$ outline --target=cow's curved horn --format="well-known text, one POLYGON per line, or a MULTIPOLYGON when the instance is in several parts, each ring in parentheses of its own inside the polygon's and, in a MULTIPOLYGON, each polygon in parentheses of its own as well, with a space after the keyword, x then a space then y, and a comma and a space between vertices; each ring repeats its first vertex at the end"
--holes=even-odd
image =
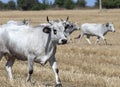
POLYGON ((23 21, 23 24, 27 23, 26 22, 25 18, 23 21))
POLYGON ((52 25, 53 23, 50 21, 49 20, 48 15, 47 18, 47 22, 52 25))
POLYGON ((47 15, 47 21, 49 24, 49 19, 47 15))
POLYGON ((68 21, 69 17, 70 16, 67 16, 66 21, 68 21))

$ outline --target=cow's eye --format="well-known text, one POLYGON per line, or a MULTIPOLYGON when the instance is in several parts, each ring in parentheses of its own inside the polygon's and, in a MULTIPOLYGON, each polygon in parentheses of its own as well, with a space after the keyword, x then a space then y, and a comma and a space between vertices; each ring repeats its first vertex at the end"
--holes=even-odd
POLYGON ((57 30, 54 29, 54 34, 57 34, 57 30))
POLYGON ((73 25, 70 26, 73 28, 73 25))

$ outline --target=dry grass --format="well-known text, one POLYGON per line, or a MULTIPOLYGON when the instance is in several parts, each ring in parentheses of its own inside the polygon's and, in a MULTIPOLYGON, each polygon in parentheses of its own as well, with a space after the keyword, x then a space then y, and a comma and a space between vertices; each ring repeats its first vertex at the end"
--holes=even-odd
MULTIPOLYGON (((74 22, 78 22, 79 25, 86 22, 105 23, 111 21, 114 23, 116 31, 115 33, 108 33, 106 37, 109 44, 108 46, 103 45, 103 41, 101 40, 99 44, 100 45, 88 45, 84 38, 81 42, 79 45, 76 40, 73 39, 73 42, 62 46, 58 46, 56 57, 58 62, 58 66, 60 70, 60 77, 62 81, 64 87, 120 87, 120 77, 119 79, 120 73, 120 41, 120 29, 120 9, 114 10, 105 10, 100 13, 98 10, 72 10, 52 11, 1 11, 0 14, 0 24, 4 23, 9 20, 14 19, 12 20, 17 20, 30 19, 32 24, 35 25, 37 24, 46 22, 46 15, 50 16, 50 19, 62 18, 66 18, 68 15, 70 18, 69 20, 74 22)), ((14 84, 11 84, 8 79, 7 74, 5 70, 5 59, 2 59, 2 61, 0 61, 0 87, 53 87, 54 85, 54 77, 53 73, 49 64, 45 65, 44 67, 38 64, 34 64, 34 73, 32 77, 32 83, 27 83, 25 82, 27 74, 27 62, 20 61, 16 61, 13 67, 14 78, 14 84)), ((76 37, 79 33, 79 31, 77 31, 72 34, 72 38, 76 37)), ((91 38, 91 41, 94 42, 96 38, 91 38)))

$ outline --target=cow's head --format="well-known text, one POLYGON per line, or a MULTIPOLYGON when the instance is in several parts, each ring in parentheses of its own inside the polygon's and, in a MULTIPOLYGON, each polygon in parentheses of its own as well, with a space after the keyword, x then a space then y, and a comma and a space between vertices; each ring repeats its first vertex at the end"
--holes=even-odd
POLYGON ((114 32, 115 32, 115 29, 113 23, 106 23, 106 26, 109 31, 114 32))
POLYGON ((79 30, 81 28, 75 23, 68 23, 65 28, 65 31, 71 30, 69 31, 79 30))
POLYGON ((50 26, 46 26, 43 30, 43 32, 50 34, 51 38, 51 39, 54 43, 61 44, 66 44, 67 43, 67 39, 64 32, 65 29, 63 23, 61 22, 49 22, 48 16, 47 19, 48 23, 50 23, 50 26))
POLYGON ((27 20, 25 19, 21 22, 25 25, 29 25, 30 21, 31 20, 27 20))
POLYGON ((69 16, 67 16, 66 20, 61 19, 60 21, 62 22, 65 28, 66 29, 67 29, 69 24, 68 19, 69 21, 69 16))

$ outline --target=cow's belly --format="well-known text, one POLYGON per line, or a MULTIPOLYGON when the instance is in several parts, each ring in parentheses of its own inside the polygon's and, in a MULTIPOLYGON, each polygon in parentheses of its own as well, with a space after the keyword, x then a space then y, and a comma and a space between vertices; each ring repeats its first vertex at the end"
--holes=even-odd
POLYGON ((13 48, 12 50, 8 50, 10 51, 10 56, 11 54, 13 58, 14 57, 16 59, 26 61, 27 60, 27 56, 26 56, 24 51, 20 51, 19 49, 15 49, 15 51, 13 48))
POLYGON ((16 59, 26 61, 27 59, 28 58, 23 55, 16 53, 12 54, 12 56, 16 59))

